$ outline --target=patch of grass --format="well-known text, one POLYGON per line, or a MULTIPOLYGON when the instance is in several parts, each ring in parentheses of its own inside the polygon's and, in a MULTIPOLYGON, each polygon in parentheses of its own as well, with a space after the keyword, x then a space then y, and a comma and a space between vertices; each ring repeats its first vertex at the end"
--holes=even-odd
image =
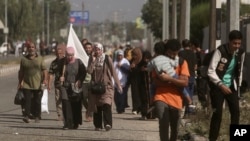
POLYGON ((11 58, 7 58, 9 59, 1 58, 0 61, 0 66, 3 65, 8 65, 15 64, 19 64, 21 59, 21 57, 15 57, 11 58))
MULTIPOLYGON (((191 133, 197 134, 204 137, 208 138, 209 133, 209 129, 210 125, 211 114, 210 114, 204 111, 206 110, 201 109, 197 109, 197 111, 195 115, 190 116, 190 123, 191 123, 186 130, 191 133)), ((240 124, 250 124, 250 92, 248 92, 243 95, 243 99, 241 100, 240 101, 241 104, 240 109, 240 124)), ((219 136, 218 141, 229 141, 230 139, 229 140, 230 120, 230 114, 227 104, 226 107, 223 111, 223 115, 221 124, 219 136)))

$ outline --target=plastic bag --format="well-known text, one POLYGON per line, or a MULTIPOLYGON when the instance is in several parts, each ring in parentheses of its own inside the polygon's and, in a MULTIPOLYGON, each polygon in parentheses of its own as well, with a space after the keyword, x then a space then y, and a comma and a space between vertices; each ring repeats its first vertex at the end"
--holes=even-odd
POLYGON ((48 102, 48 90, 46 89, 43 90, 43 95, 41 101, 41 112, 47 112, 49 115, 48 102))
POLYGON ((22 90, 20 89, 19 88, 15 96, 14 100, 14 104, 17 105, 21 105, 23 103, 24 99, 24 95, 22 90))

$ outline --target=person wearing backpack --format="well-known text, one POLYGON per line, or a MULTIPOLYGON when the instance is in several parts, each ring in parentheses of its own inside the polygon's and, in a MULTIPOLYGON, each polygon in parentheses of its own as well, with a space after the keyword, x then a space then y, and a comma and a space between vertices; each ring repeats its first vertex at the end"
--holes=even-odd
POLYGON ((213 111, 211 120, 210 124, 209 141, 216 141, 219 135, 220 126, 222 118, 222 113, 224 100, 226 100, 228 105, 231 116, 231 124, 239 124, 240 115, 239 106, 239 98, 237 92, 241 83, 242 72, 245 53, 241 47, 242 38, 242 34, 239 30, 234 30, 229 33, 229 42, 218 47, 215 51, 211 59, 210 64, 208 70, 208 76, 211 82, 210 86, 210 90, 211 102, 213 111))

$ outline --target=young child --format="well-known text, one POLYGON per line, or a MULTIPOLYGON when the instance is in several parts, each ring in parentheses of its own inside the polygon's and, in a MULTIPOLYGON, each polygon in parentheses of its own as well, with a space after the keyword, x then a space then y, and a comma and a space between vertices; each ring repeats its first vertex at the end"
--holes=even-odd
MULTIPOLYGON (((148 63, 147 67, 148 71, 150 71, 155 70, 157 74, 166 73, 174 78, 178 78, 179 76, 176 74, 175 69, 179 64, 179 57, 177 57, 174 59, 172 59, 163 54, 165 53, 165 51, 164 44, 163 42, 157 42, 154 47, 155 57, 148 63)), ((182 91, 189 105, 193 104, 192 103, 192 101, 187 90, 184 88, 183 87, 182 91)))

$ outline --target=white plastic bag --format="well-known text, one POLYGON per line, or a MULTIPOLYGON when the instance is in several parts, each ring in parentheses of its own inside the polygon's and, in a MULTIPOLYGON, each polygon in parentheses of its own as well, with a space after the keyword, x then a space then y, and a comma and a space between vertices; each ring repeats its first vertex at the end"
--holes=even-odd
POLYGON ((48 104, 48 90, 46 89, 43 90, 43 95, 41 101, 41 112, 47 112, 49 115, 48 104))

